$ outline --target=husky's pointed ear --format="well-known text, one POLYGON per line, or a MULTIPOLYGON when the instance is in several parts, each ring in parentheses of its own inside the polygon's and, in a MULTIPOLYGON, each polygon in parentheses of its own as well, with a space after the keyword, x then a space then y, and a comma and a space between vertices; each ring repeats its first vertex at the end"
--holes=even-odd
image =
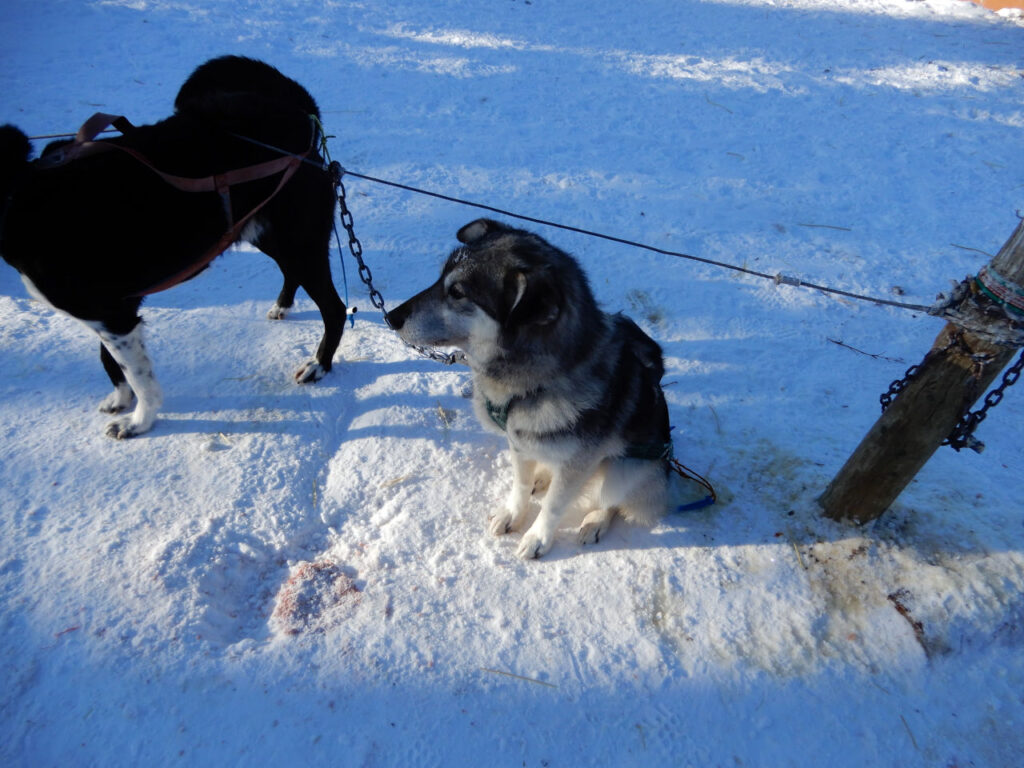
POLYGON ((459 241, 465 244, 470 244, 492 232, 504 231, 508 229, 505 225, 493 220, 485 218, 481 218, 470 223, 462 227, 458 232, 456 236, 459 241))
POLYGON ((511 272, 505 279, 504 292, 507 310, 503 324, 507 329, 528 325, 550 325, 560 316, 562 300, 561 294, 547 270, 511 272))

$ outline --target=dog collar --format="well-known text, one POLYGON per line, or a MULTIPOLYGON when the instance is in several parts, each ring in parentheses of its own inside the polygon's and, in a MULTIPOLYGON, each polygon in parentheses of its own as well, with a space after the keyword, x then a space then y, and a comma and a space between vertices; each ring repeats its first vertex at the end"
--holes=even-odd
POLYGON ((503 431, 507 431, 507 426, 508 414, 512 401, 511 399, 503 405, 497 405, 485 398, 484 401, 487 412, 493 422, 503 431))

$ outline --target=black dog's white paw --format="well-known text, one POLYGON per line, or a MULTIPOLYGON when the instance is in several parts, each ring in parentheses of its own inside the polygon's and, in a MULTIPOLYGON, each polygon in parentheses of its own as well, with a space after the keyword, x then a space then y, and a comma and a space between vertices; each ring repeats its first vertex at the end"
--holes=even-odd
POLYGON ((288 308, 282 307, 275 302, 273 306, 267 311, 267 318, 271 320, 280 320, 285 318, 287 314, 288 308))
POLYGON ((294 378, 297 383, 302 384, 315 382, 320 380, 327 372, 321 364, 314 360, 311 360, 304 365, 295 373, 294 378))
POLYGON ((131 407, 135 399, 134 394, 130 388, 126 384, 119 386, 99 404, 99 411, 103 413, 112 414, 122 413, 131 407))
POLYGON ((108 437, 119 440, 127 439, 142 434, 150 429, 151 425, 145 425, 134 423, 132 417, 128 416, 112 421, 107 427, 104 434, 108 437))

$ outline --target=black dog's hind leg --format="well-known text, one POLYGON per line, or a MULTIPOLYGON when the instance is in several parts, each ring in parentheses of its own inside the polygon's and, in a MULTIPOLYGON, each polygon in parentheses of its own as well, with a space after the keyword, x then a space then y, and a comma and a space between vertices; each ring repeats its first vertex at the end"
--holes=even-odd
POLYGON ((339 345, 343 333, 346 316, 346 308, 333 285, 328 258, 326 254, 321 263, 317 264, 301 282, 302 286, 320 310, 324 323, 324 333, 314 358, 296 372, 295 379, 300 383, 316 381, 325 373, 331 370, 334 355, 339 345))
POLYGON ((112 414, 121 413, 131 406, 134 399, 134 393, 125 378, 124 372, 111 355, 102 341, 100 347, 100 354, 101 362, 114 387, 114 392, 107 396, 101 403, 99 408, 101 412, 112 414))
POLYGON ((343 334, 346 309, 333 284, 329 260, 329 227, 320 233, 314 233, 294 224, 282 231, 268 222, 252 244, 276 261, 284 277, 284 286, 272 311, 291 305, 297 287, 301 286, 317 305, 324 323, 324 333, 314 358, 303 365, 293 376, 298 383, 310 383, 318 380, 332 368, 333 358, 343 334))

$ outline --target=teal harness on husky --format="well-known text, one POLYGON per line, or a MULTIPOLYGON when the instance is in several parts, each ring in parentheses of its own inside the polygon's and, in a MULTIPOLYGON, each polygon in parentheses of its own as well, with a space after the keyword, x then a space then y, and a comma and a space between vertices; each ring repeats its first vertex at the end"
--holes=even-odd
POLYGON ((511 404, 511 400, 505 404, 501 406, 496 405, 491 401, 485 398, 484 402, 488 414, 493 422, 503 431, 507 431, 507 422, 509 409, 511 404))

